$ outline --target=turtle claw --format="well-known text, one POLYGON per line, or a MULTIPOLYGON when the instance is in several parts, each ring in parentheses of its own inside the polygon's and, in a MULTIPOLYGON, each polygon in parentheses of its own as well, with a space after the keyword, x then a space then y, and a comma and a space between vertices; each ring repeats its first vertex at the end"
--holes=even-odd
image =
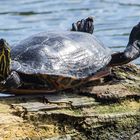
POLYGON ((19 76, 17 72, 13 71, 7 78, 4 85, 7 89, 19 88, 17 87, 21 86, 21 81, 19 76))
POLYGON ((81 32, 84 31, 86 31, 86 27, 87 21, 83 19, 79 22, 78 23, 78 27, 81 32))
POLYGON ((86 18, 88 19, 82 19, 81 21, 77 21, 77 22, 72 24, 72 28, 71 31, 75 31, 86 32, 92 34, 94 29, 93 20, 93 18, 91 17, 86 18))
POLYGON ((77 27, 76 23, 74 23, 73 22, 71 31, 77 31, 78 30, 77 27))

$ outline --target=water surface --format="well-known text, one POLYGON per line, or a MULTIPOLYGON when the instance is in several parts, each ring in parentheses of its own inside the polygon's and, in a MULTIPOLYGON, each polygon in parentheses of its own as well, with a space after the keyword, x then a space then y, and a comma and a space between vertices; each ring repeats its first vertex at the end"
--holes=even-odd
MULTIPOLYGON (((137 24, 140 20, 140 0, 124 0, 126 1, 118 0, 0 0, 0 37, 5 39, 11 44, 15 43, 24 38, 36 33, 45 31, 56 30, 69 30, 71 27, 71 23, 78 20, 82 18, 86 18, 88 16, 93 16, 95 19, 95 30, 94 34, 108 47, 109 47, 114 51, 122 51, 125 47, 127 45, 129 34, 133 26, 137 24)), ((136 64, 140 64, 140 58, 134 61, 136 64)))

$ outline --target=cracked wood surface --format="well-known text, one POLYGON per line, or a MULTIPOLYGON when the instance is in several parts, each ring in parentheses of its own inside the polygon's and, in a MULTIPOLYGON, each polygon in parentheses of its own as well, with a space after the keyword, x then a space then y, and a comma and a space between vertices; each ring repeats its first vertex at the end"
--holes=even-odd
POLYGON ((135 140, 139 139, 140 133, 140 69, 134 65, 123 65, 125 66, 116 67, 112 69, 112 74, 101 79, 96 81, 92 81, 83 86, 76 89, 58 93, 48 94, 41 96, 18 96, 10 98, 6 98, 0 99, 0 117, 1 115, 0 124, 0 138, 5 140, 26 139, 33 139, 54 140, 58 139, 67 140, 75 140, 79 139, 88 140, 100 139, 98 140, 106 139, 110 138, 112 140, 121 139, 135 140))

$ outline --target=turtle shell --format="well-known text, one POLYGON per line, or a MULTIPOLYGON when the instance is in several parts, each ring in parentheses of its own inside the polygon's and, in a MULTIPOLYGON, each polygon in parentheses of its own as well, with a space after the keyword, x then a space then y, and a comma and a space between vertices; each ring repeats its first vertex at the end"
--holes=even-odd
POLYGON ((95 74, 103 68, 110 62, 111 58, 111 52, 109 48, 107 48, 97 40, 95 36, 88 34, 89 33, 73 32, 68 31, 66 32, 50 32, 40 33, 32 36, 20 42, 16 45, 12 47, 11 52, 13 63, 12 62, 12 67, 11 69, 18 72, 26 74, 32 74, 51 75, 67 77, 79 79, 88 77, 95 74))

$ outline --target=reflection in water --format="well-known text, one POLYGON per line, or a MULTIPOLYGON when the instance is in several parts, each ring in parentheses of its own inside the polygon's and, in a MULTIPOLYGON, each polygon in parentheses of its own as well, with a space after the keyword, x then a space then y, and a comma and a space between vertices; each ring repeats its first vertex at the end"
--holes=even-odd
MULTIPOLYGON (((51 30, 69 30, 73 21, 77 21, 79 19, 84 18, 88 16, 93 16, 95 19, 95 30, 94 34, 107 46, 111 48, 114 51, 119 51, 123 50, 127 43, 129 34, 133 26, 137 24, 140 20, 140 0, 129 0, 125 1, 119 0, 64 0, 66 1, 58 0, 53 1, 51 0, 44 1, 46 0, 7 0, 4 1, 0 0, 0 32, 1 38, 5 38, 7 40, 12 44, 32 34, 39 32, 51 30)), ((139 59, 134 62, 140 64, 139 59)))

